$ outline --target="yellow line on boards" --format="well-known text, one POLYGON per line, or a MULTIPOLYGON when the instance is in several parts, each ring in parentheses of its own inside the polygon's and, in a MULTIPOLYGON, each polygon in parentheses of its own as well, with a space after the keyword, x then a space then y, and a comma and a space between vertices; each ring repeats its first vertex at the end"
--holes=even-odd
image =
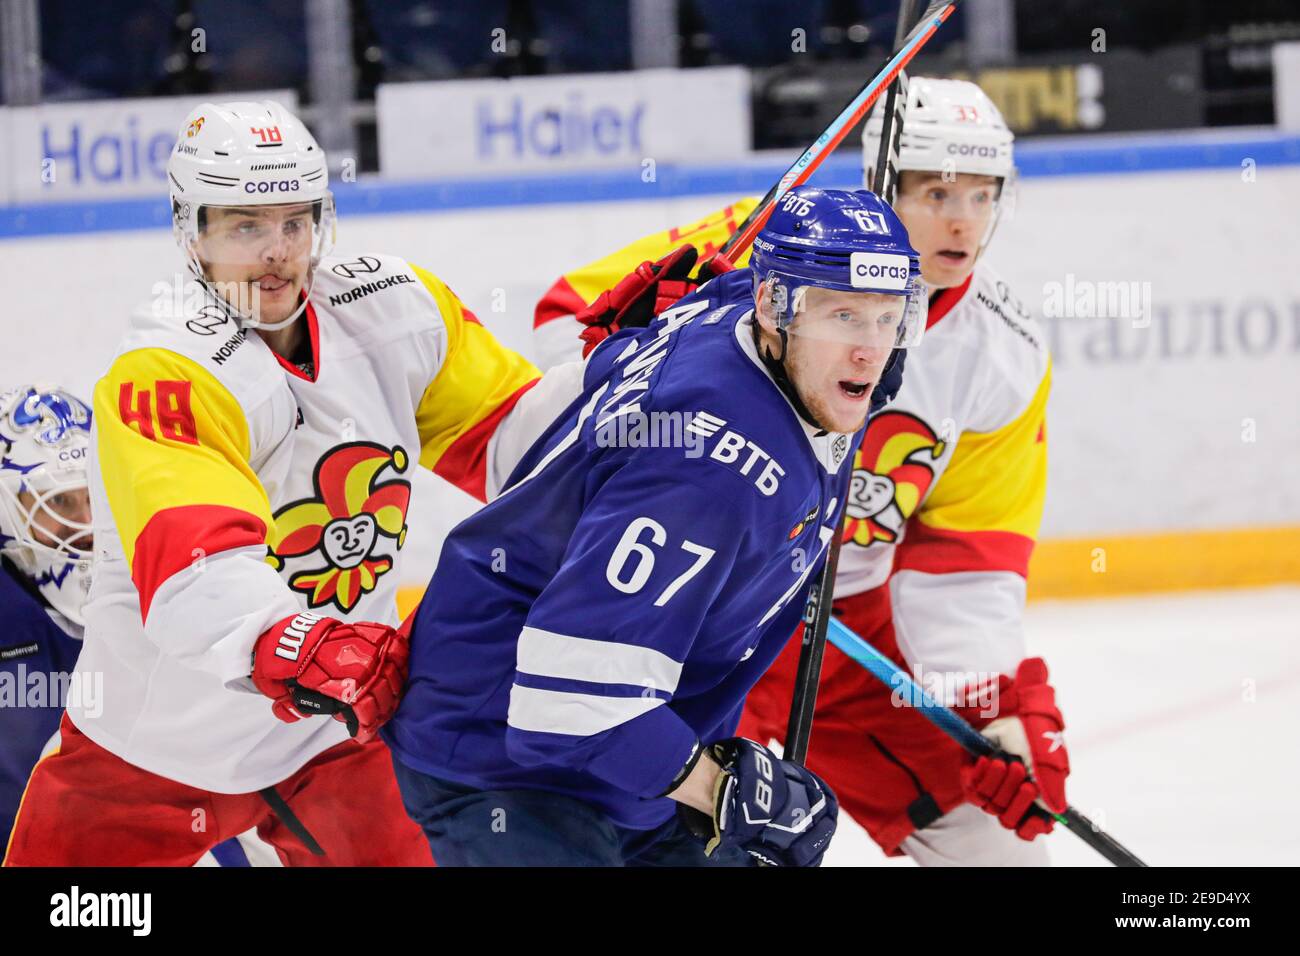
POLYGON ((1179 532, 1039 541, 1029 565, 1028 599, 1094 597, 1127 594, 1260 586, 1300 582, 1300 526, 1179 532))

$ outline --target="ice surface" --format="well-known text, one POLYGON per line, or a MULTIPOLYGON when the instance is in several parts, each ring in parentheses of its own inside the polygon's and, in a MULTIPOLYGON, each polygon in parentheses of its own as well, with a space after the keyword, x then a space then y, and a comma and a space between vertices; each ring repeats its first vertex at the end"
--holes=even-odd
MULTIPOLYGON (((1300 751, 1293 736, 1300 711, 1300 587, 1273 588, 1032 604, 1025 617, 1032 651, 1046 658, 1066 722, 1072 770, 1067 787, 1070 802, 1150 865, 1296 865, 1300 858, 1300 834, 1287 818, 1300 780, 1300 751)), ((887 861, 861 828, 845 815, 827 857, 827 865, 913 865, 907 860, 887 861)), ((1053 862, 1059 865, 1108 865, 1097 853, 1059 825, 1048 839, 1053 862)))

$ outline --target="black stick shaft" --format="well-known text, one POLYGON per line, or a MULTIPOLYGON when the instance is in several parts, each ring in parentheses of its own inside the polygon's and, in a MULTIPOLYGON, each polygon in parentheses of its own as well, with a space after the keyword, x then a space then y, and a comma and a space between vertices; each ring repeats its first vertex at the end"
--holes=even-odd
MULTIPOLYGON (((879 73, 869 78, 845 107, 767 193, 716 254, 732 261, 746 250, 769 216, 779 194, 805 181, 844 138, 870 106, 869 100, 855 110, 852 105, 879 81, 879 73)), ((897 68, 902 69, 920 49, 937 27, 933 17, 940 23, 952 13, 959 0, 932 0, 913 29, 902 31, 901 41, 896 38, 895 51, 921 37, 922 39, 897 68)), ((713 257, 700 264, 698 276, 707 277, 713 274, 708 267, 713 257)), ((888 69, 894 59, 892 55, 882 66, 880 73, 888 69)))
POLYGON ((840 534, 836 528, 823 572, 810 596, 804 619, 803 635, 791 711, 788 723, 783 754, 784 759, 801 764, 805 763, 811 736, 811 731, 831 609, 836 566, 838 562, 840 534))
MULTIPOLYGON (((906 95, 906 72, 900 72, 899 77, 888 87, 882 113, 883 124, 881 140, 875 167, 875 173, 870 188, 878 196, 892 205, 896 194, 898 174, 896 166, 899 150, 906 103, 899 104, 899 97, 906 95)), ((902 43, 916 18, 916 8, 918 0, 901 0, 894 43, 896 48, 902 43)))
POLYGON ((295 835, 313 855, 325 857, 326 853, 310 832, 292 810, 287 803, 271 785, 258 792, 260 795, 290 832, 295 835))
POLYGON ((1060 817, 1068 829, 1096 851, 1109 862, 1116 866, 1138 868, 1148 865, 1071 805, 1060 817))

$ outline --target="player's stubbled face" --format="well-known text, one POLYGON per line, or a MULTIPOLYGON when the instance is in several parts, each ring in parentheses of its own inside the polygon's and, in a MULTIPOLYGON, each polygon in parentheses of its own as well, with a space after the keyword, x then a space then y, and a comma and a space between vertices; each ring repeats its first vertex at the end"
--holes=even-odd
POLYGON ((802 307, 789 327, 786 368, 804 404, 819 422, 832 431, 850 433, 862 428, 869 410, 870 398, 897 339, 906 301, 905 297, 810 288, 804 292, 802 307))
POLYGON ((280 206, 208 208, 206 224, 200 236, 199 253, 206 277, 232 305, 262 322, 272 324, 285 320, 297 307, 309 268, 313 241, 313 217, 310 203, 280 206))
POLYGON ((1000 181, 994 177, 962 173, 948 181, 939 173, 906 171, 901 174, 899 194, 894 206, 907 230, 912 245, 920 254, 923 280, 933 289, 960 285, 971 273, 996 206, 1000 181))

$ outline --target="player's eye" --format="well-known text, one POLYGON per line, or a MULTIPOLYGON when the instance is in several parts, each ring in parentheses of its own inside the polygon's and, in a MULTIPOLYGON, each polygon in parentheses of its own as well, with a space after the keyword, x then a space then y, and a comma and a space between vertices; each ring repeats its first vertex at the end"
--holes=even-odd
POLYGON ((947 198, 947 190, 940 188, 933 188, 927 191, 927 197, 934 202, 944 202, 947 198))
POLYGON ((886 327, 897 325, 900 320, 900 317, 897 313, 891 312, 880 316, 878 320, 879 324, 886 327))

